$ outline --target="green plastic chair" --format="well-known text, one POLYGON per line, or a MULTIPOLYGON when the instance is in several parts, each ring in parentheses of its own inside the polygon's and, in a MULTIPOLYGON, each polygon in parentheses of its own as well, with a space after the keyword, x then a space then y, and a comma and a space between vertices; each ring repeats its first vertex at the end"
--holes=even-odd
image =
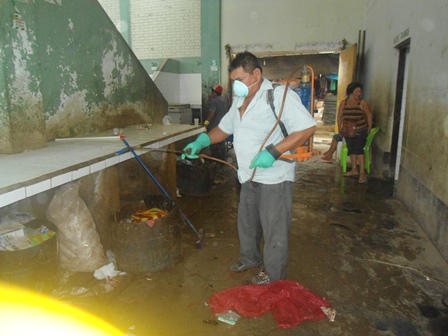
MULTIPOLYGON (((379 126, 374 128, 373 127, 367 137, 366 144, 364 148, 365 162, 365 168, 367 172, 367 174, 370 174, 370 168, 371 164, 370 157, 370 147, 373 140, 375 136, 378 132, 380 130, 379 126)), ((347 168, 347 164, 348 150, 345 140, 341 148, 340 161, 343 172, 344 173, 346 173, 347 168)))

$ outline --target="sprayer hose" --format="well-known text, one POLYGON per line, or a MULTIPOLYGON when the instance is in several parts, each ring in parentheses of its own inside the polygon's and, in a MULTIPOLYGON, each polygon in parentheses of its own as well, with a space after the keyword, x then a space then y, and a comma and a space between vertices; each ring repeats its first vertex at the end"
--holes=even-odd
MULTIPOLYGON (((237 171, 237 168, 229 163, 229 162, 219 159, 203 154, 196 154, 201 158, 211 160, 224 164, 230 167, 236 171, 237 171)), ((150 151, 162 152, 169 153, 179 154, 183 154, 185 153, 181 151, 171 150, 166 150, 154 149, 150 149, 150 151)))
MULTIPOLYGON (((286 94, 287 96, 289 86, 294 74, 298 71, 304 67, 300 66, 297 66, 299 67, 295 68, 289 77, 285 87, 285 89, 283 97, 281 106, 276 122, 271 130, 267 135, 263 141, 259 149, 259 152, 261 152, 265 146, 266 143, 269 138, 272 134, 279 123, 283 112, 284 106, 286 99, 286 94)), ((256 171, 257 168, 255 167, 249 180, 250 181, 252 181, 255 175, 256 171)))
MULTIPOLYGON (((286 84, 281 106, 276 122, 272 128, 263 141, 259 149, 260 153, 263 149, 267 141, 272 134, 279 123, 283 112, 284 106, 286 99, 286 97, 290 83, 293 78, 294 74, 302 68, 302 66, 298 66, 290 75, 286 84)), ((237 171, 237 168, 226 161, 222 160, 203 154, 198 154, 199 158, 205 159, 212 160, 226 165, 237 171)), ((151 151, 171 153, 180 154, 185 154, 181 151, 150 149, 151 151)), ((255 175, 257 167, 256 169, 255 167, 249 181, 252 181, 255 175)), ((313 112, 314 107, 314 103, 312 100, 311 104, 311 111, 313 112)), ((314 73, 312 68, 308 67, 311 71, 314 80, 314 73)), ((312 91, 311 98, 312 99, 314 95, 312 91)), ((312 90, 314 90, 313 85, 312 86, 312 90)))

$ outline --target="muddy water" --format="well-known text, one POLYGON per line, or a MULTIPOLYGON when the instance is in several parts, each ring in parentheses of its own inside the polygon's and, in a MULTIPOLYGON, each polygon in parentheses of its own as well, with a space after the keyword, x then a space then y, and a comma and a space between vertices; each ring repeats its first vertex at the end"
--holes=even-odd
POLYGON ((236 274, 228 271, 229 264, 238 261, 239 245, 236 228, 238 188, 234 171, 227 168, 219 169, 215 183, 207 197, 182 196, 177 202, 197 229, 204 228, 207 234, 202 250, 195 248, 195 234, 187 227, 183 228, 183 256, 181 261, 172 267, 158 272, 123 276, 114 291, 105 294, 100 283, 89 274, 78 274, 73 276, 66 287, 85 286, 92 295, 81 297, 67 296, 63 299, 93 312, 133 335, 379 335, 448 335, 447 287, 448 266, 400 203, 392 197, 392 183, 370 177, 367 184, 361 185, 353 178, 344 178, 338 165, 326 163, 317 156, 297 165, 297 179, 293 207, 293 222, 290 239, 289 279, 298 282, 329 301, 337 311, 335 323, 324 320, 303 323, 293 329, 279 330, 271 313, 255 318, 242 318, 233 326, 215 321, 207 302, 212 294, 227 288, 244 284, 257 270, 236 274))

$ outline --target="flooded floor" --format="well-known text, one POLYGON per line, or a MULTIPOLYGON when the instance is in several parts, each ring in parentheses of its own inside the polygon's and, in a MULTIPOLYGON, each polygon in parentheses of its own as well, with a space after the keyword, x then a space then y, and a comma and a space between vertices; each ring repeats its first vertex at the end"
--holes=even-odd
MULTIPOLYGON (((195 233, 187 227, 183 228, 183 255, 180 262, 162 271, 120 277, 120 283, 111 292, 96 295, 66 296, 65 299, 106 319, 130 335, 144 336, 157 335, 356 335, 448 335, 448 266, 400 202, 392 197, 393 186, 391 182, 369 177, 367 184, 361 186, 355 178, 344 178, 337 163, 328 163, 315 156, 309 160, 297 164, 297 179, 294 198, 288 279, 301 284, 316 294, 325 298, 337 311, 335 320, 306 321, 291 329, 281 330, 270 312, 258 318, 242 317, 234 326, 216 321, 207 303, 211 295, 225 289, 244 284, 258 270, 253 270, 240 274, 229 272, 229 265, 239 260, 239 245, 236 226, 238 191, 235 172, 227 167, 220 167, 216 181, 207 197, 192 197, 185 195, 176 201, 197 229, 203 228, 207 234, 202 249, 195 249, 195 233)), ((77 274, 70 279, 68 286, 95 289, 100 285, 90 274, 77 274)), ((315 149, 326 150, 330 141, 316 139, 315 149)))

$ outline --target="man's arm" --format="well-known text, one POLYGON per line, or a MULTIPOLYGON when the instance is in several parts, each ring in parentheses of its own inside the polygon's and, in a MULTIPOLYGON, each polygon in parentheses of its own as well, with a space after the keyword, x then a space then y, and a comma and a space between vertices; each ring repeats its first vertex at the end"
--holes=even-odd
POLYGON ((257 167, 264 168, 268 168, 272 166, 277 159, 279 159, 282 154, 289 149, 296 148, 302 145, 312 136, 315 131, 316 125, 309 128, 301 131, 294 132, 277 144, 268 144, 265 149, 259 152, 253 159, 250 166, 251 169, 257 167))
POLYGON ((304 144, 314 133, 316 129, 316 125, 307 129, 301 131, 295 132, 292 133, 280 142, 278 144, 274 144, 275 147, 278 152, 282 154, 288 150, 299 147, 300 146, 304 144))
POLYGON ((218 143, 223 141, 229 137, 231 135, 222 131, 219 127, 214 127, 208 134, 209 138, 210 136, 211 144, 213 144, 218 143))
POLYGON ((204 123, 207 127, 213 119, 215 115, 216 112, 214 111, 209 111, 209 114, 207 118, 204 122, 204 123))
POLYGON ((339 107, 337 115, 337 120, 338 132, 340 135, 342 128, 343 110, 344 108, 343 102, 345 102, 346 101, 341 101, 339 107))

